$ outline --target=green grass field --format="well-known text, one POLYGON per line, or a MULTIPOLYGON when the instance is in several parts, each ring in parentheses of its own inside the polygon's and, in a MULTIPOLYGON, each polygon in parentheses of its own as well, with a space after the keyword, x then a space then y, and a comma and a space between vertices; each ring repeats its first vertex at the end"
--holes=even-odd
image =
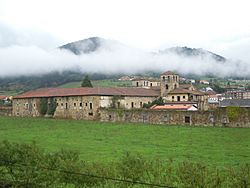
MULTIPOLYGON (((95 87, 128 87, 132 86, 132 85, 131 81, 120 81, 116 79, 107 79, 105 80, 95 80, 91 81, 92 85, 95 87)), ((81 82, 71 82, 58 86, 61 88, 77 88, 81 86, 81 82)))
POLYGON ((12 142, 25 143, 30 143, 34 141, 46 151, 51 152, 60 150, 61 148, 79 151, 81 159, 88 161, 95 161, 108 162, 119 159, 125 152, 141 153, 148 158, 172 159, 176 161, 190 160, 219 166, 234 165, 250 162, 250 129, 244 128, 218 128, 196 127, 172 126, 163 126, 136 124, 110 123, 106 123, 90 121, 62 120, 54 119, 29 118, 0 117, 0 140, 8 140, 12 142))

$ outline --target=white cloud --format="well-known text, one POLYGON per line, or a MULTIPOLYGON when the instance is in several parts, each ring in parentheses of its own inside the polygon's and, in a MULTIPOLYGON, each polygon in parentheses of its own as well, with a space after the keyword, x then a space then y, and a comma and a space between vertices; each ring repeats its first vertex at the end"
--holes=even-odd
POLYGON ((72 69, 76 69, 83 72, 100 73, 104 73, 108 74, 113 73, 125 73, 129 74, 147 71, 157 71, 162 72, 168 70, 174 70, 180 73, 189 73, 201 75, 212 73, 218 76, 248 76, 250 73, 250 63, 237 62, 231 61, 224 63, 216 62, 208 55, 204 57, 193 57, 195 58, 182 57, 172 54, 156 55, 139 50, 131 49, 123 46, 119 47, 115 43, 115 47, 110 44, 108 49, 105 48, 93 53, 77 56, 65 50, 57 50, 49 51, 33 46, 13 46, 4 48, 0 48, 0 66, 4 68, 0 68, 0 76, 35 75, 45 73, 52 71, 60 71, 72 69))

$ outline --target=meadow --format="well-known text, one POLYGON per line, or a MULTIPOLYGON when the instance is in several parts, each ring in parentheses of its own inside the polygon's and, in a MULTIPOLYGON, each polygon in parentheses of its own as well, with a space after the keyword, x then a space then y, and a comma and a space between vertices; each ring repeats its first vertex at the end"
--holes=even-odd
MULTIPOLYGON (((91 82, 94 88, 95 87, 131 87, 132 85, 131 81, 121 81, 117 79, 106 79, 102 80, 91 80, 91 82)), ((81 87, 81 81, 79 82, 71 82, 58 86, 60 88, 77 88, 81 87)))
POLYGON ((195 162, 200 162, 217 166, 237 166, 244 163, 250 163, 250 129, 246 128, 225 128, 203 127, 169 126, 157 125, 114 123, 105 122, 85 121, 68 120, 58 119, 32 118, 0 117, 0 141, 7 140, 11 142, 24 143, 29 143, 36 142, 36 144, 48 152, 53 152, 62 149, 71 150, 79 152, 81 159, 86 161, 95 162, 95 161, 107 163, 117 160, 127 152, 143 154, 146 158, 153 159, 158 158, 162 160, 167 160, 171 159, 177 162, 188 160, 195 162))

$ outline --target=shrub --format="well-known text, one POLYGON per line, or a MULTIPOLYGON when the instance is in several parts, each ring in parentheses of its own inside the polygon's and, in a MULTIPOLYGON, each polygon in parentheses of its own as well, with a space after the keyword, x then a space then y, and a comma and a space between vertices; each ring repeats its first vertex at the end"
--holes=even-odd
POLYGON ((236 121, 238 118, 240 114, 241 109, 240 108, 240 107, 233 106, 230 106, 226 107, 226 109, 227 115, 230 121, 236 121))
POLYGON ((159 98, 155 100, 150 103, 146 104, 146 103, 143 104, 143 108, 149 108, 155 105, 164 105, 164 101, 163 101, 162 97, 159 97, 159 98))

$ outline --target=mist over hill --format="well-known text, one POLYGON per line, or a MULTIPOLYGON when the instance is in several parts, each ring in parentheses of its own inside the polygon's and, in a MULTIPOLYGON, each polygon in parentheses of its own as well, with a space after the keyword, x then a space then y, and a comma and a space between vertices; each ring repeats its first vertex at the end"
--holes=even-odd
MULTIPOLYGON (((92 37, 90 38, 73 42, 60 46, 59 49, 64 49, 69 51, 76 55, 79 55, 92 53, 97 52, 103 50, 115 51, 117 49, 114 47, 122 48, 128 50, 132 50, 136 51, 139 49, 134 49, 123 44, 117 41, 111 40, 106 39, 98 37, 92 37)), ((226 58, 222 56, 206 50, 199 48, 182 47, 176 46, 178 47, 174 47, 163 49, 165 50, 160 50, 157 52, 148 52, 149 54, 152 53, 155 55, 175 55, 188 58, 199 57, 202 59, 206 58, 209 56, 215 61, 221 62, 225 62, 227 60, 226 58)))
POLYGON ((174 71, 182 75, 193 75, 198 76, 210 75, 224 77, 246 77, 250 75, 249 64, 241 61, 231 61, 220 55, 200 48, 180 47, 174 47, 158 50, 153 52, 131 47, 117 41, 98 37, 94 37, 82 40, 63 45, 51 51, 32 46, 9 46, 4 48, 0 48, 0 57, 1 65, 5 68, 0 69, 0 90, 17 89, 23 88, 30 89, 41 87, 46 87, 55 86, 72 81, 79 81, 86 74, 90 75, 91 79, 116 78, 121 75, 134 75, 138 74, 143 75, 152 75, 156 76, 167 70, 174 71))

